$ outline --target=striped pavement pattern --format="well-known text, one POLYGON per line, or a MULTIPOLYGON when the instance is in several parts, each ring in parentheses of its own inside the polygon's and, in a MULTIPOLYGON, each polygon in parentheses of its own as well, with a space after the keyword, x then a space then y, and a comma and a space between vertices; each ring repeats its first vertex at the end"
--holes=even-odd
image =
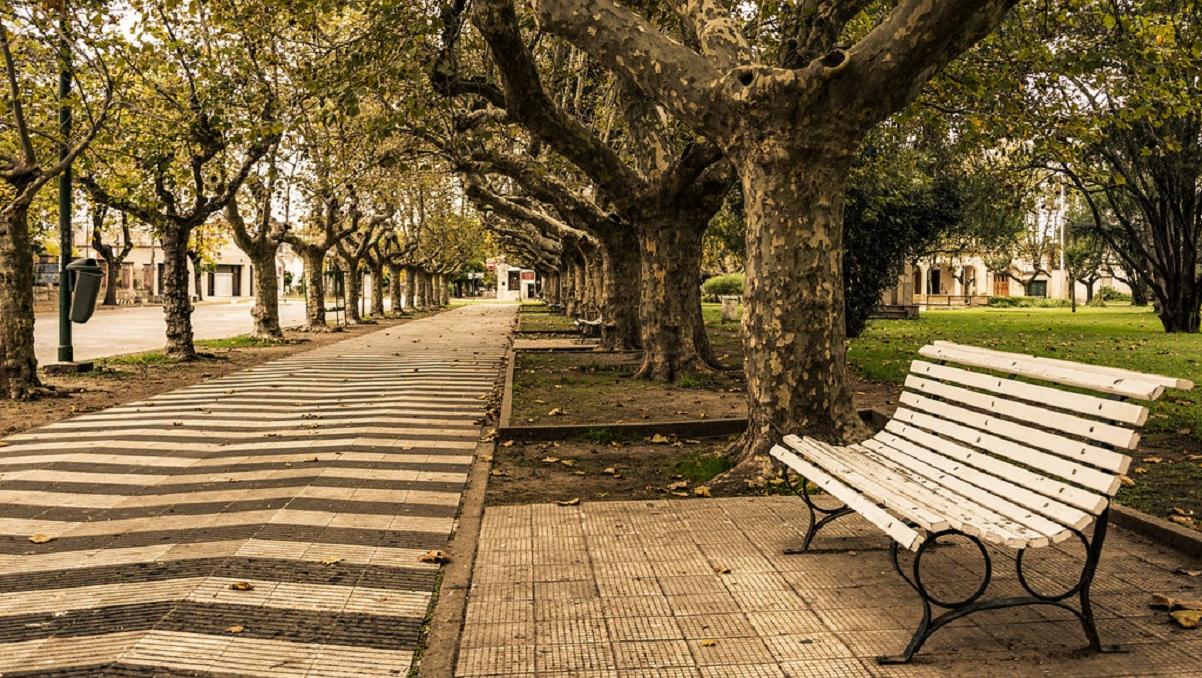
POLYGON ((228 376, 6 438, 0 445, 0 676, 404 676, 409 668, 439 569, 418 559, 425 551, 445 547, 453 527, 490 393, 498 377, 513 324, 514 306, 474 305, 315 349, 228 376), (42 544, 29 540, 35 534, 51 538, 42 544))

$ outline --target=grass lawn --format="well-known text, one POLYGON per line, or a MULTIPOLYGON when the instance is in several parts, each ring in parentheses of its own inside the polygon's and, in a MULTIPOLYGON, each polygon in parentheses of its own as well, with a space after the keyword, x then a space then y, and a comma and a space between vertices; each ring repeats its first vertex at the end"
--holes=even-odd
MULTIPOLYGON (((864 376, 877 381, 900 383, 920 346, 941 339, 1005 350, 1157 373, 1202 382, 1202 335, 1166 335, 1152 311, 1126 306, 1102 308, 1056 309, 1039 308, 946 310, 926 312, 919 320, 873 321, 863 336, 850 343, 849 360, 864 376)), ((1136 486, 1122 489, 1119 501, 1163 517, 1175 506, 1202 512, 1202 388, 1187 392, 1169 390, 1152 408, 1131 475, 1136 486)))

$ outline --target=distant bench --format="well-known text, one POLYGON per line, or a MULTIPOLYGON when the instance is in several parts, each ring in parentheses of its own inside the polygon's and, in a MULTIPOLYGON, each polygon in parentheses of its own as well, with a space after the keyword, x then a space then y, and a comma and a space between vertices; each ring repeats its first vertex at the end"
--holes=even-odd
POLYGON ((1071 611, 1081 622, 1091 650, 1103 652, 1088 595, 1105 538, 1110 502, 1132 460, 1122 450, 1136 449, 1148 409, 1126 399, 1155 400, 1168 388, 1191 389, 1194 384, 1186 380, 938 341, 919 350, 924 359, 913 360, 897 412, 880 433, 858 444, 840 447, 788 434, 770 454, 787 469, 803 476, 800 490, 790 481, 809 509, 809 526, 801 550, 808 550, 817 531, 833 520, 854 511, 890 536, 892 565, 922 599, 924 617, 901 656, 878 658, 881 663, 907 663, 937 629, 976 611, 1027 605, 1052 605, 1071 611), (984 576, 975 592, 961 600, 940 600, 927 590, 920 568, 927 548, 952 535, 964 537, 978 549, 984 561, 984 576), (1086 556, 1076 585, 1061 592, 1037 592, 1023 571, 1023 552, 1076 537, 1084 545, 1086 556), (983 599, 992 577, 990 554, 982 542, 1015 550, 1016 573, 1026 596, 983 599), (809 482, 843 502, 840 508, 821 508, 811 500, 809 482), (905 573, 899 560, 899 546, 914 552, 911 576, 905 573), (1041 385, 1035 381, 1100 393, 1105 397, 1041 385), (932 605, 947 610, 932 619, 932 605), (1065 602, 1076 596, 1077 608, 1065 602))

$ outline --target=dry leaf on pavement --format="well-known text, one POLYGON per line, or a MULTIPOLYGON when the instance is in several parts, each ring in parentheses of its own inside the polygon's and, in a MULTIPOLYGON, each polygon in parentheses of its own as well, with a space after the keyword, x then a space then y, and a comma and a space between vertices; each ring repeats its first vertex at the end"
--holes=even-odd
POLYGON ((710 488, 707 486, 699 486, 694 488, 693 492, 695 496, 704 497, 710 497, 712 496, 710 488))
POLYGON ((335 556, 327 556, 320 561, 322 564, 329 565, 335 564, 343 561, 343 558, 335 556))
POLYGON ((450 562, 450 558, 448 554, 441 550, 429 550, 419 557, 418 561, 425 563, 429 563, 444 564, 450 562))
POLYGON ((54 538, 42 533, 38 533, 30 536, 28 539, 30 542, 40 544, 50 542, 54 538))
POLYGON ((1170 615, 1182 628, 1189 629, 1197 628, 1202 621, 1202 611, 1198 610, 1177 610, 1170 613, 1170 615))
POLYGON ((248 582, 244 581, 238 581, 230 584, 229 589, 237 591, 249 591, 254 590, 254 586, 248 582))
POLYGON ((577 497, 569 500, 562 500, 555 502, 561 506, 574 506, 579 504, 581 500, 577 497))
POLYGON ((237 624, 225 628, 224 630, 229 633, 233 633, 236 634, 241 633, 245 630, 244 626, 237 624))

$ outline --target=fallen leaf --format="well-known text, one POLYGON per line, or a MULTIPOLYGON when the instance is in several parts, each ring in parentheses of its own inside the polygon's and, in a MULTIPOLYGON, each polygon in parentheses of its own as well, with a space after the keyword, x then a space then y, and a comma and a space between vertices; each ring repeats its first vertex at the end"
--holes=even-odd
POLYGON ((685 489, 689 486, 689 480, 679 480, 681 481, 674 482, 668 485, 667 489, 675 491, 685 489))
POLYGON ((237 624, 225 628, 224 630, 229 633, 237 634, 241 633, 245 630, 244 626, 237 624))
POLYGON ((1131 487, 1135 486, 1135 481, 1128 476, 1124 474, 1119 475, 1120 484, 1125 487, 1131 487))
POLYGON ((570 467, 576 466, 575 465, 576 461, 570 460, 560 460, 559 464, 560 463, 565 466, 570 467))
POLYGON ((1174 514, 1174 515, 1169 516, 1169 520, 1175 523, 1187 526, 1193 526, 1195 521, 1193 517, 1178 515, 1174 514))
POLYGON ((336 564, 343 561, 343 557, 332 556, 328 556, 319 561, 323 564, 328 565, 336 564))
POLYGON ((1177 610, 1170 613, 1170 615, 1177 623, 1181 627, 1187 629, 1192 629, 1197 628, 1202 621, 1202 611, 1196 610, 1177 610))
POLYGON ((44 543, 50 542, 54 538, 41 533, 32 534, 28 539, 30 542, 39 544, 44 543))
POLYGON ((675 496, 682 497, 689 497, 690 495, 686 492, 672 492, 671 494, 675 496))
POLYGON ((699 486, 693 489, 693 493, 695 496, 704 497, 710 497, 712 496, 710 488, 707 486, 699 486))
POLYGON ((244 581, 238 581, 230 584, 229 589, 237 591, 249 591, 254 590, 254 586, 248 582, 244 581))
POLYGON ((1133 473, 1138 474, 1146 474, 1148 471, 1148 469, 1144 467, 1136 467, 1133 469, 1133 473))
POLYGON ((319 458, 315 456, 311 457, 304 460, 306 462, 318 462, 319 458))
POLYGON ((515 441, 511 440, 507 440, 503 442, 502 441, 501 446, 507 448, 512 447, 515 443, 515 441))
POLYGON ((1194 512, 1191 510, 1187 510, 1180 507, 1172 507, 1172 513, 1176 515, 1185 516, 1193 516, 1194 512))
POLYGON ((450 562, 450 559, 448 554, 441 550, 429 550, 419 557, 418 560, 424 563, 429 563, 444 564, 450 562))
POLYGON ((713 639, 704 639, 699 642, 700 647, 712 647, 716 645, 717 641, 713 639))
POLYGON ((615 467, 606 467, 602 472, 603 474, 607 474, 612 476, 617 475, 615 467))
POLYGON ((1202 576, 1202 570, 1188 570, 1178 568, 1180 569, 1175 570, 1175 573, 1191 577, 1195 577, 1202 576))
POLYGON ((1162 609, 1170 611, 1177 610, 1185 610, 1202 611, 1202 600, 1196 599, 1180 599, 1161 594, 1153 594, 1150 606, 1155 609, 1162 609))
POLYGON ((713 569, 717 574, 730 574, 732 570, 728 567, 722 566, 714 566, 713 569))
POLYGON ((561 460, 557 457, 552 456, 548 456, 541 459, 540 461, 544 463, 551 464, 557 463, 561 460))
POLYGON ((548 416, 561 416, 567 414, 562 408, 554 408, 548 412, 548 416))
POLYGON ((1143 458, 1143 462, 1151 464, 1158 464, 1163 462, 1163 458, 1158 456, 1147 456, 1143 458))
POLYGON ((579 504, 581 500, 577 497, 569 500, 562 500, 555 502, 561 506, 574 506, 579 504))
POLYGON ((490 474, 495 477, 509 477, 510 473, 509 472, 497 469, 493 469, 490 474))
POLYGON ((661 434, 655 434, 648 440, 653 444, 667 444, 671 442, 671 441, 668 437, 661 434))

